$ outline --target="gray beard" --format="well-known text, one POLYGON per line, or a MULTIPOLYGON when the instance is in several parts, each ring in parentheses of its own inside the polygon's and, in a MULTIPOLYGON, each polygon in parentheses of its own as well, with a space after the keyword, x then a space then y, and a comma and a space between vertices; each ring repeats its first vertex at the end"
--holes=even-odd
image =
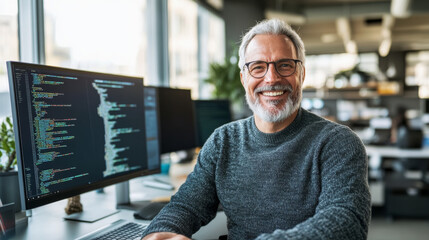
MULTIPOLYGON (((277 107, 277 105, 281 102, 277 100, 267 102, 270 106, 268 109, 263 107, 261 104, 258 93, 258 89, 255 90, 254 99, 253 103, 247 91, 246 92, 246 100, 249 107, 253 112, 256 115, 265 121, 274 123, 283 121, 292 115, 299 107, 301 102, 302 96, 301 89, 300 85, 295 91, 292 91, 292 88, 289 86, 286 91, 289 91, 289 95, 287 101, 283 106, 277 107)), ((266 90, 279 90, 282 86, 274 86, 263 89, 266 90)))

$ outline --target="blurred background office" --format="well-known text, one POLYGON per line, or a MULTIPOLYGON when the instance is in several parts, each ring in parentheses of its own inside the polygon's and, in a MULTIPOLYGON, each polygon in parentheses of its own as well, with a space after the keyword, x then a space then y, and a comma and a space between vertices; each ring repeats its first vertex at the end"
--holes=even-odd
MULTIPOLYGON (((193 99, 231 98, 234 119, 245 117, 250 114, 244 102, 236 65, 237 59, 235 52, 242 33, 259 21, 268 18, 280 18, 291 24, 301 36, 307 48, 306 76, 302 106, 321 116, 351 127, 361 137, 365 144, 380 147, 388 146, 411 151, 418 151, 429 148, 429 40, 429 2, 425 0, 201 0, 39 0, 0 0, 0 121, 11 114, 9 89, 5 62, 11 60, 45 64, 94 71, 137 76, 143 76, 146 85, 191 89, 193 99), (398 115, 405 116, 408 128, 421 132, 411 139, 418 144, 397 146, 396 119, 398 115)), ((389 156, 371 164, 370 179, 374 200, 374 212, 391 217, 395 216, 423 220, 393 228, 406 234, 410 226, 428 225, 429 209, 429 189, 426 173, 428 164, 418 164, 406 172, 407 180, 399 180, 403 183, 411 179, 417 181, 404 186, 397 185, 398 178, 394 179, 392 184, 386 182, 406 159, 389 156), (420 206, 416 209, 408 209, 393 212, 391 208, 401 204, 420 206)), ((419 157, 419 162, 429 161, 429 156, 419 157)), ((371 227, 370 234, 378 231, 371 227)), ((382 221, 381 226, 390 227, 382 221)))

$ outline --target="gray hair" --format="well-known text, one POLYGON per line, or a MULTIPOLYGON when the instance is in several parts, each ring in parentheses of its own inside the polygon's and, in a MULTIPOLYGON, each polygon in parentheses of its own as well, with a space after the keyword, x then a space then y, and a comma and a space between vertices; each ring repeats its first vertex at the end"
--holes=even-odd
POLYGON ((239 50, 239 59, 238 66, 242 72, 244 67, 245 61, 245 53, 248 45, 253 38, 257 35, 267 34, 278 35, 284 35, 290 39, 294 45, 297 54, 297 58, 302 61, 303 65, 305 62, 305 49, 304 44, 302 40, 296 32, 292 29, 290 25, 289 25, 283 21, 276 19, 269 20, 265 20, 260 22, 249 30, 242 38, 242 41, 239 50))

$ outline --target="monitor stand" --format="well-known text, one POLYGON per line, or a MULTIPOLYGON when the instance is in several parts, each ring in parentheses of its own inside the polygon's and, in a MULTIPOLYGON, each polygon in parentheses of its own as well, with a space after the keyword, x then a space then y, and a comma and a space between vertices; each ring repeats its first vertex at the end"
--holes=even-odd
POLYGON ((83 222, 87 222, 91 223, 99 220, 119 212, 119 210, 115 209, 91 208, 93 209, 90 210, 77 213, 75 213, 65 216, 64 219, 69 220, 83 222))
POLYGON ((129 181, 124 181, 126 182, 122 182, 115 185, 116 195, 116 208, 119 209, 123 209, 132 210, 136 211, 143 208, 151 203, 151 201, 130 201, 129 181))

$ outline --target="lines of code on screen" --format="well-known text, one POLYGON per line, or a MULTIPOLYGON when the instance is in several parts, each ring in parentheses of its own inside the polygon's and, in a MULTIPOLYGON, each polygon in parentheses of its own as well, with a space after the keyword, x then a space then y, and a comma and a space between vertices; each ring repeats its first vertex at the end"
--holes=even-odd
POLYGON ((22 132, 26 137, 22 139, 23 156, 27 198, 35 198, 40 196, 52 194, 87 185, 104 179, 147 167, 146 161, 144 107, 143 84, 136 79, 130 78, 118 79, 118 76, 90 74, 85 72, 73 71, 59 72, 54 70, 21 68, 16 68, 15 75, 18 98, 17 102, 22 132))

